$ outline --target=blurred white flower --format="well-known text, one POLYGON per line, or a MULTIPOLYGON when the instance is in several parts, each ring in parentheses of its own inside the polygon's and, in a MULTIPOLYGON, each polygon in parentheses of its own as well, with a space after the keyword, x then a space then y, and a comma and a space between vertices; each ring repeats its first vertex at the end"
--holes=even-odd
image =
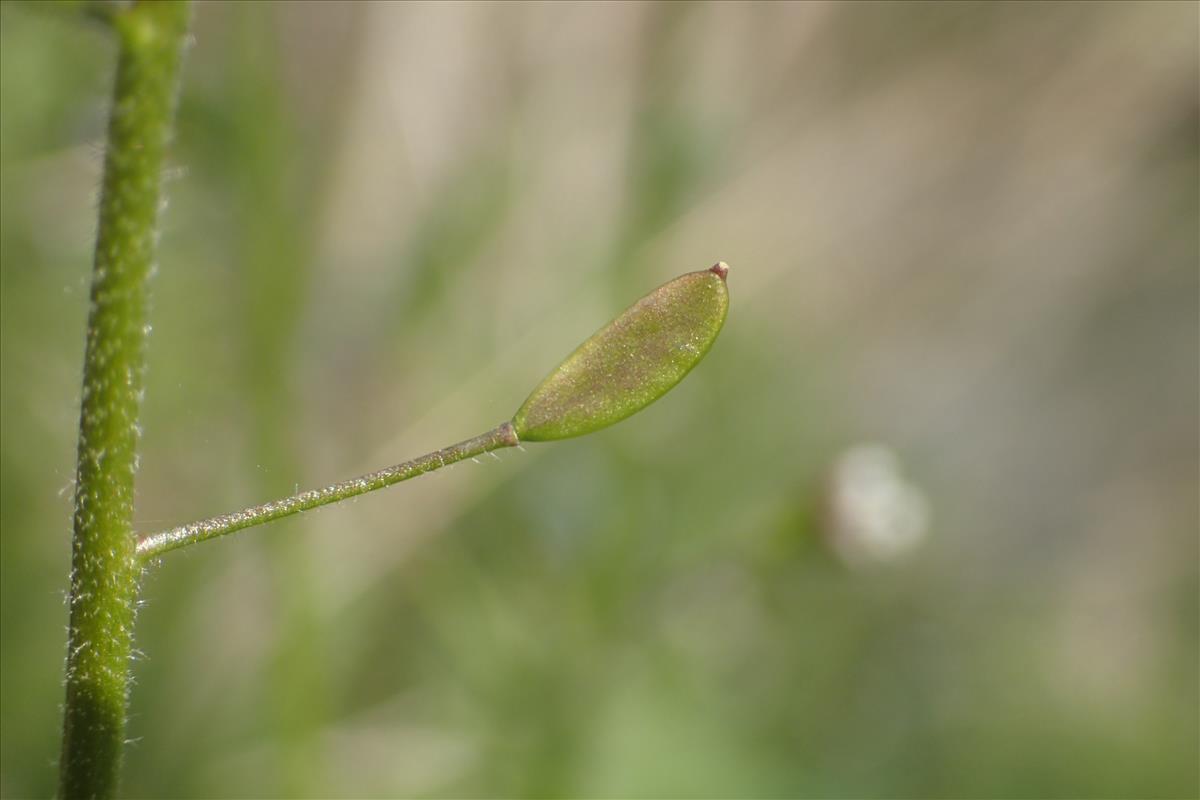
POLYGON ((899 460, 890 448, 877 444, 863 444, 852 447, 841 454, 833 465, 828 493, 828 536, 831 547, 849 567, 858 568, 894 560, 909 552, 924 539, 928 531, 929 511, 927 498, 920 488, 906 481, 901 473, 899 460))

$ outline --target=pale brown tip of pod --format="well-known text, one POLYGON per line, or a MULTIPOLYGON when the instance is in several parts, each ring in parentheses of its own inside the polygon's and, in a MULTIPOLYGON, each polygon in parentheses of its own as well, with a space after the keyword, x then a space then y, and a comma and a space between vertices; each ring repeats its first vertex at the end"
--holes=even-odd
POLYGON ((722 261, 715 264, 708 270, 715 274, 723 280, 725 280, 729 270, 729 265, 722 261))

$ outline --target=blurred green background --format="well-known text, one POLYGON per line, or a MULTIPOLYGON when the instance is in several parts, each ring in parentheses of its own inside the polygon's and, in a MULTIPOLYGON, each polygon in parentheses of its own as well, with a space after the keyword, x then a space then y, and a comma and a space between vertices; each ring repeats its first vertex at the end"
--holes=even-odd
MULTIPOLYGON (((794 797, 1197 797, 1199 300, 1197 4, 496 4, 200 3, 187 58, 155 295, 136 526, 145 533, 379 467, 475 434, 507 418, 552 365, 627 303, 676 274, 728 260, 733 308, 708 359, 665 400, 619 426, 579 440, 507 451, 344 505, 169 556, 144 585, 125 785, 129 797, 383 796, 794 797)), ((55 791, 74 446, 90 252, 114 46, 102 28, 63 8, 0 3, 2 352, 0 794, 47 797, 55 791)))

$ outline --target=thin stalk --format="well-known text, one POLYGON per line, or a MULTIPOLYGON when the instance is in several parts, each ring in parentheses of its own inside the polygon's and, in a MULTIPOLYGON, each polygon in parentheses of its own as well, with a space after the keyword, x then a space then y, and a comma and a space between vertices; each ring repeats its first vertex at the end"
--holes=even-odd
POLYGON ((393 485, 466 459, 502 448, 516 446, 519 442, 512 423, 506 422, 491 431, 453 445, 389 467, 319 489, 310 490, 238 511, 199 521, 147 536, 137 543, 136 554, 143 563, 172 550, 229 534, 242 529, 266 523, 393 485))
POLYGON ((110 798, 117 793, 124 742, 134 615, 140 567, 132 527, 136 450, 147 337, 147 285, 155 258, 160 191, 166 147, 171 134, 180 65, 190 12, 188 0, 142 3, 110 14, 109 20, 117 36, 119 51, 104 167, 85 352, 77 464, 63 738, 60 765, 60 797, 110 798))

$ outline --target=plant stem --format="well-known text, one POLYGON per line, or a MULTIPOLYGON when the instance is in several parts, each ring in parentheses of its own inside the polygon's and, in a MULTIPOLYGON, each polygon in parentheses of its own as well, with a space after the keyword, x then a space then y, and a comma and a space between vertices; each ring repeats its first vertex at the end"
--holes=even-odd
POLYGON ((133 624, 139 571, 132 526, 136 449, 147 336, 147 283, 154 264, 163 159, 172 128, 179 70, 190 12, 188 0, 138 4, 111 16, 119 53, 104 169, 85 352, 76 481, 65 708, 60 774, 60 797, 109 798, 117 792, 125 730, 133 624))
POLYGON ((319 489, 311 490, 245 509, 192 523, 145 537, 137 543, 136 554, 143 562, 173 550, 367 493, 431 472, 456 462, 502 448, 516 446, 519 442, 511 423, 506 422, 491 431, 411 460, 319 489))

